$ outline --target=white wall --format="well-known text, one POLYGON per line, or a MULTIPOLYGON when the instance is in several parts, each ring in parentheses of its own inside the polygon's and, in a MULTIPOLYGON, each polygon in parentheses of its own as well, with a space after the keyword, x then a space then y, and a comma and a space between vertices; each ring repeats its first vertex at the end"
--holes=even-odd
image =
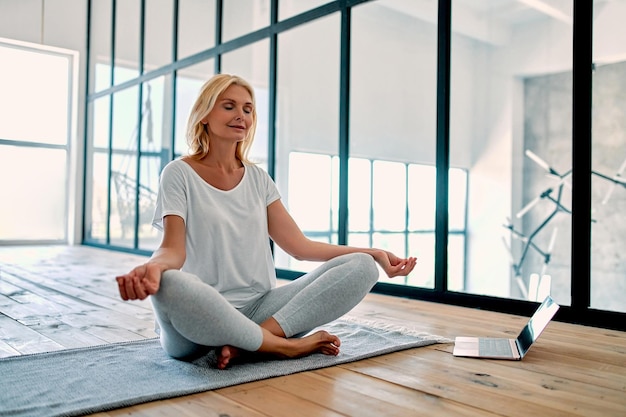
POLYGON ((594 61, 600 64, 612 63, 626 61, 626 32, 623 28, 626 15, 626 1, 618 1, 609 2, 603 3, 594 10, 594 32, 593 49, 594 61))

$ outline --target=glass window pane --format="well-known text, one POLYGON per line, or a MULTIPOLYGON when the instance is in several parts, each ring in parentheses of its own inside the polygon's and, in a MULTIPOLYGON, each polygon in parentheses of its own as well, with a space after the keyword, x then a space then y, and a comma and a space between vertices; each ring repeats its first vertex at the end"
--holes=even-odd
POLYGON ((173 62, 173 0, 151 0, 145 2, 145 22, 144 45, 144 72, 148 72, 173 62))
POLYGON ((257 125, 255 137, 253 144, 250 150, 249 157, 253 162, 260 164, 263 168, 267 169, 268 136, 269 98, 268 90, 269 76, 269 41, 263 40, 246 47, 235 50, 222 56, 222 73, 228 73, 237 75, 242 77, 253 86, 255 93, 257 117, 257 125))
POLYGON ((8 44, 0 44, 0 60, 3 64, 1 69, 0 84, 0 138, 5 139, 60 145, 67 145, 69 135, 68 131, 71 101, 70 88, 71 60, 68 56, 44 53, 33 50, 14 47, 8 44))
POLYGON ((408 245, 407 252, 417 257, 416 265, 412 273, 408 276, 407 285, 426 288, 434 288, 435 247, 435 237, 434 233, 409 233, 408 238, 408 245))
MULTIPOLYGON (((373 164, 373 217, 375 230, 405 231, 406 226, 406 166, 400 163, 376 160, 373 164)), ((358 178, 353 178, 352 187, 358 187, 358 178)))
POLYGON ((138 98, 138 85, 113 94, 113 101, 114 105, 113 114, 113 147, 114 151, 111 170, 111 199, 110 240, 111 244, 130 248, 134 248, 136 201, 136 193, 138 137, 138 116, 137 112, 138 98))
POLYGON ((0 240, 66 240, 67 191, 67 150, 9 146, 3 145, 0 149, 0 193, 5 204, 0 204, 0 240))
POLYGON ((158 232, 152 225, 152 220, 156 204, 156 199, 158 190, 161 161, 161 157, 142 157, 140 163, 139 206, 139 228, 138 232, 139 242, 139 249, 150 250, 155 250, 159 245, 161 236, 158 232))
POLYGON ((348 241, 351 246, 360 247, 372 247, 372 234, 368 232, 369 233, 350 233, 348 236, 348 241))
POLYGON ((215 45, 215 15, 216 7, 215 0, 178 0, 179 7, 178 14, 178 58, 181 59, 210 48, 215 45))
POLYGON ((223 22, 222 41, 225 42, 270 25, 270 2, 265 0, 230 0, 223 2, 223 22))
POLYGON ((86 199, 88 203, 86 211, 85 227, 87 240, 97 241, 105 244, 107 236, 108 196, 108 180, 109 176, 108 161, 108 153, 98 152, 94 152, 91 163, 88 167, 86 178, 90 179, 87 183, 87 192, 86 199))
POLYGON ((338 244, 338 227, 339 205, 339 165, 340 161, 338 156, 333 156, 331 162, 331 180, 330 191, 331 195, 330 202, 330 207, 331 243, 338 244))
POLYGON ((332 205, 332 195, 333 173, 331 156, 307 153, 292 152, 289 157, 289 174, 288 205, 292 216, 306 235, 322 235, 330 242, 330 235, 331 225, 329 221, 329 216, 320 216, 320 213, 328 213, 332 205))
POLYGON ((112 27, 112 0, 100 0, 95 2, 91 2, 90 27, 90 43, 89 47, 90 69, 90 81, 89 85, 91 92, 104 90, 111 86, 111 43, 112 35, 111 31, 112 27))
POLYGON ((118 150, 135 151, 138 149, 138 116, 137 112, 138 100, 138 87, 135 86, 113 94, 113 103, 112 138, 113 148, 118 150))
POLYGON ((0 204, 0 240, 7 244, 11 241, 67 241, 67 234, 69 151, 72 145, 71 138, 74 130, 72 93, 74 77, 72 73, 74 54, 57 49, 51 51, 44 46, 33 44, 29 47, 25 42, 13 43, 9 40, 0 41, 0 95, 0 137, 5 143, 0 146, 0 191, 4 204, 0 204))
POLYGON ((626 279, 626 256, 624 250, 626 246, 626 223, 624 215, 626 207, 626 94, 626 32, 623 28, 623 23, 626 19, 626 1, 603 2, 594 9, 593 56, 595 70, 593 74, 592 153, 592 216, 594 221, 591 226, 592 237, 591 248, 591 307, 597 309, 626 312, 626 279))
POLYGON ((467 175, 465 170, 450 168, 449 173, 449 231, 460 231, 465 230, 465 225, 467 190, 467 175))
POLYGON ((278 4, 279 8, 279 13, 278 20, 284 20, 330 2, 329 0, 280 0, 278 4))
POLYGON ((115 38, 115 54, 114 83, 119 84, 138 77, 140 72, 139 63, 140 41, 140 18, 141 4, 140 0, 125 0, 116 2, 115 27, 116 27, 115 38))
POLYGON ((142 134, 141 146, 143 155, 140 161, 140 174, 138 195, 139 207, 138 242, 139 249, 148 250, 153 250, 157 248, 160 242, 160 235, 152 225, 152 219, 156 203, 156 198, 158 190, 158 182, 161 169, 170 160, 171 128, 172 122, 171 111, 166 110, 167 105, 171 100, 164 97, 171 95, 171 75, 154 79, 143 85, 142 134))
POLYGON ((133 248, 134 246, 137 189, 136 180, 137 177, 136 172, 137 161, 135 157, 130 157, 126 154, 115 154, 112 156, 111 189, 110 240, 111 244, 124 247, 133 248))
MULTIPOLYGON (((407 278, 387 280, 391 283, 424 286, 432 286, 433 280, 423 280, 434 275, 434 243, 435 163, 436 101, 437 27, 437 4, 427 1, 399 2, 383 0, 356 6, 352 8, 350 115, 350 156, 372 160, 372 202, 354 212, 351 204, 348 222, 350 239, 354 236, 353 232, 366 226, 363 220, 366 211, 373 210, 372 228, 368 225, 368 233, 377 236, 371 243, 375 246, 389 243, 398 256, 415 256, 419 259, 416 268, 407 278), (420 230, 427 234, 412 235, 408 230, 420 230), (418 246, 416 242, 416 235, 423 239, 418 246)), ((350 201, 356 193, 364 193, 368 181, 362 176, 349 176, 350 201)))
POLYGON ((110 109, 111 97, 107 95, 88 103, 89 116, 88 121, 88 137, 91 142, 87 144, 89 155, 85 169, 85 198, 86 202, 84 224, 86 240, 102 243, 106 243, 107 236, 108 210, 108 189, 109 169, 108 162, 110 109))
MULTIPOLYGON (((351 232, 370 232, 372 225, 372 206, 371 202, 372 194, 372 186, 371 179, 372 163, 370 160, 359 158, 349 158, 349 178, 359 178, 359 186, 349 188, 349 227, 351 232)), ((349 241, 351 245, 357 245, 353 242, 349 241)), ((356 238, 358 235, 350 235, 356 238)), ((368 243, 367 248, 371 245, 368 243)))
POLYGON ((466 291, 464 279, 465 279, 465 241, 466 239, 464 234, 450 234, 448 240, 448 290, 453 291, 466 291))
MULTIPOLYGON (((142 152, 160 152, 163 147, 169 148, 170 137, 171 133, 171 112, 165 109, 166 102, 165 97, 170 92, 170 88, 166 90, 166 80, 169 81, 171 77, 159 77, 143 84, 143 89, 142 98, 143 102, 142 115, 142 135, 141 146, 142 152)), ((167 85, 171 85, 171 81, 167 85)))
MULTIPOLYGON (((521 2, 516 9, 503 13, 500 5, 487 0, 470 2, 454 1, 452 10, 450 159, 452 166, 466 170, 468 187, 467 202, 467 231, 464 291, 476 294, 527 299, 530 274, 552 274, 552 295, 562 306, 570 303, 571 255, 571 216, 560 208, 570 208, 571 192, 558 177, 566 177, 571 167, 572 85, 571 69, 572 55, 572 2, 562 2, 559 13, 549 13, 521 2), (550 246, 551 236, 558 229, 556 245, 550 246), (546 164, 552 167, 558 175, 547 175, 546 164)), ((451 233, 455 232, 460 211, 457 205, 464 205, 462 198, 451 195, 456 181, 450 171, 450 219, 451 233)), ((449 248, 450 289, 460 280, 452 275, 461 273, 463 258, 453 254, 452 242, 449 248)))
POLYGON ((409 217, 409 230, 414 231, 425 231, 434 232, 436 203, 436 170, 434 166, 424 165, 410 164, 408 168, 408 195, 409 217))
POLYGON ((109 136, 110 130, 109 126, 110 116, 110 106, 111 96, 105 96, 95 100, 95 101, 89 103, 89 107, 91 111, 91 123, 94 125, 90 132, 94 148, 108 148, 109 144, 109 136))
MULTIPOLYGON (((301 191, 310 188, 311 178, 320 179, 319 188, 314 191, 321 201, 317 201, 314 210, 308 210, 306 217, 299 220, 318 229, 319 234, 324 227, 325 236, 334 236, 337 211, 333 209, 338 181, 337 170, 330 178, 323 168, 312 165, 312 161, 326 161, 323 166, 327 167, 331 156, 338 155, 339 44, 340 15, 335 14, 295 28, 279 35, 278 41, 276 179, 284 203, 291 211, 291 206, 300 207, 312 204, 301 191), (308 166, 292 166, 296 162, 301 164, 303 159, 308 160, 308 166), (298 152, 302 159, 295 160, 289 155, 298 152), (296 177, 289 176, 291 170, 302 173, 296 177), (292 196, 291 191, 301 190, 296 196, 292 196)), ((278 268, 294 269, 293 259, 276 247, 275 259, 278 268)), ((315 267, 317 263, 298 263, 299 270, 307 271, 315 267)), ((333 161, 333 166, 339 165, 333 161)))

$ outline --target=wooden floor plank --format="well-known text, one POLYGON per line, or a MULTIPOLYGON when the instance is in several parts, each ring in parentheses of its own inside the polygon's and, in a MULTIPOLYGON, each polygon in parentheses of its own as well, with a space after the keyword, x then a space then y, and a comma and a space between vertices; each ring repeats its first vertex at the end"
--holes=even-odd
MULTIPOLYGON (((33 274, 25 271, 8 273, 4 271, 3 280, 15 288, 19 286, 22 291, 10 297, 24 304, 37 303, 48 308, 49 314, 81 310, 89 311, 102 310, 110 311, 112 315, 123 316, 126 321, 140 327, 144 327, 146 322, 153 322, 152 308, 148 301, 134 301, 130 303, 124 302, 121 298, 113 299, 99 296, 90 292, 81 290, 78 285, 67 285, 62 283, 35 278, 33 274)), ((41 313, 45 312, 42 307, 41 313)))
POLYGON ((410 354, 402 352, 342 366, 372 376, 399 383, 417 390, 423 391, 495 413, 501 413, 509 408, 511 404, 516 404, 516 410, 507 411, 508 415, 518 416, 537 415, 564 416, 598 416, 617 415, 626 409, 626 400, 622 392, 603 389, 599 387, 541 373, 529 371, 519 366, 522 362, 511 362, 454 357, 432 349, 426 348, 417 353, 410 354), (415 376, 405 374, 406 369, 414 370, 415 376))
POLYGON ((398 385, 366 376, 341 367, 331 367, 312 372, 269 380, 268 384, 297 397, 303 396, 319 404, 325 404, 329 407, 346 415, 397 416, 402 417, 410 415, 440 415, 471 416, 487 416, 491 414, 467 406, 398 385))
POLYGON ((83 285, 77 285, 73 283, 68 284, 47 274, 35 273, 19 268, 10 266, 4 268, 5 276, 5 281, 14 283, 18 281, 29 290, 36 292, 50 294, 55 292, 82 302, 86 304, 91 304, 95 306, 102 307, 125 314, 136 317, 145 318, 151 316, 152 312, 150 301, 136 301, 131 303, 123 302, 117 292, 117 287, 112 277, 106 281, 106 285, 95 286, 83 285), (115 290, 115 296, 109 296, 101 295, 106 288, 110 294, 115 290))
MULTIPOLYGON (((81 328, 74 327, 62 322, 58 322, 54 323, 42 323, 35 325, 30 325, 29 328, 34 331, 50 339, 66 348, 79 348, 100 345, 110 343, 110 341, 88 332, 81 328)), ((118 341, 125 341, 126 339, 119 338, 118 341)))
POLYGON ((3 331, 1 326, 4 321, 8 319, 7 317, 0 313, 0 358, 19 355, 21 354, 19 351, 4 340, 5 338, 9 339, 11 336, 10 332, 3 331))
POLYGON ((263 417, 268 415, 259 413, 252 409, 244 406, 225 397, 215 392, 206 392, 208 393, 195 394, 162 401, 158 401, 131 407, 100 413, 92 414, 91 417, 118 417, 122 416, 145 417, 185 417, 204 416, 227 417, 263 417))
POLYGON ((20 277, 4 272, 3 279, 15 286, 19 286, 23 291, 11 297, 17 302, 15 308, 5 307, 8 314, 20 321, 27 320, 27 312, 38 311, 43 316, 58 318, 63 323, 86 330, 86 326, 91 327, 95 326, 99 329, 98 333, 102 333, 102 329, 113 329, 123 323, 126 328, 131 329, 133 333, 147 337, 155 337, 152 310, 141 307, 137 307, 130 309, 121 309, 117 306, 123 301, 109 301, 109 305, 100 300, 100 304, 94 304, 90 298, 84 299, 71 288, 68 293, 62 292, 66 287, 59 285, 54 288, 34 283, 29 279, 23 279, 24 273, 20 277), (18 319, 16 310, 21 311, 21 315, 18 319))
MULTIPOLYGON (((221 395, 267 416, 283 417, 291 417, 295 415, 306 417, 338 417, 344 415, 325 406, 316 403, 307 398, 297 397, 283 391, 267 384, 256 384, 248 389, 229 390, 228 388, 220 390, 221 395)), ((367 410, 363 410, 363 416, 368 416, 367 410)))
MULTIPOLYGON (((438 344, 314 371, 254 382, 203 393, 144 404, 97 414, 97 416, 246 416, 394 416, 427 415, 478 416, 626 416, 626 333, 557 322, 552 322, 522 362, 481 360, 452 357, 453 344, 438 344)), ((0 357, 155 337, 151 302, 121 302, 113 277, 145 261, 146 257, 81 246, 43 246, 39 247, 0 247, 0 357)), ((460 335, 475 335, 515 337, 527 321, 525 317, 375 294, 371 294, 348 315, 364 320, 380 321, 450 338, 460 335)))
POLYGON ((41 334, 17 322, 3 314, 0 314, 0 340, 7 345, 21 354, 25 354, 46 352, 64 349, 65 347, 41 334))
POLYGON ((568 379, 620 391, 626 394, 626 377, 623 364, 606 364, 596 358, 588 358, 578 357, 574 358, 568 357, 558 352, 554 352, 552 348, 537 347, 533 349, 533 354, 529 354, 524 360, 524 368, 530 371, 537 372, 547 372, 556 377, 561 377, 566 374, 568 379), (554 364, 561 364, 567 362, 567 368, 559 369, 555 369, 554 364))

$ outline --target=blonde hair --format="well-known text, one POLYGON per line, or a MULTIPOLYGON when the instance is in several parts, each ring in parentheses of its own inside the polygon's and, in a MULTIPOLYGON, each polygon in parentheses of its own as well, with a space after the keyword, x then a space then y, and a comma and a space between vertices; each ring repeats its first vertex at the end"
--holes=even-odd
POLYGON ((210 139, 208 131, 202 121, 212 110, 218 97, 231 85, 238 85, 245 88, 251 96, 253 106, 251 115, 252 117, 252 123, 245 139, 237 144, 236 153, 236 158, 245 163, 253 163, 248 160, 247 156, 254 139, 257 123, 257 117, 254 92, 253 88, 249 83, 239 76, 227 74, 219 74, 214 76, 204 83, 192 108, 187 123, 186 138, 189 149, 189 157, 196 160, 202 159, 209 153, 210 145, 210 139))

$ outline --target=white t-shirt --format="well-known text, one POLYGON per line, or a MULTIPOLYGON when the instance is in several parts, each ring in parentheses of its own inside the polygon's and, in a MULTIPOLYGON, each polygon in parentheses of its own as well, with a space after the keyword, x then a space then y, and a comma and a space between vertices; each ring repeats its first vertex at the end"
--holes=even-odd
POLYGON ((179 159, 169 162, 161 173, 160 184, 153 224, 158 230, 163 230, 163 218, 168 215, 179 215, 186 224, 186 260, 181 270, 194 274, 220 292, 230 303, 239 308, 256 299, 276 285, 275 269, 271 252, 267 218, 267 206, 280 198, 276 185, 266 171, 254 165, 244 164, 244 176, 235 188, 225 191, 212 186, 202 179, 189 164, 179 159))

